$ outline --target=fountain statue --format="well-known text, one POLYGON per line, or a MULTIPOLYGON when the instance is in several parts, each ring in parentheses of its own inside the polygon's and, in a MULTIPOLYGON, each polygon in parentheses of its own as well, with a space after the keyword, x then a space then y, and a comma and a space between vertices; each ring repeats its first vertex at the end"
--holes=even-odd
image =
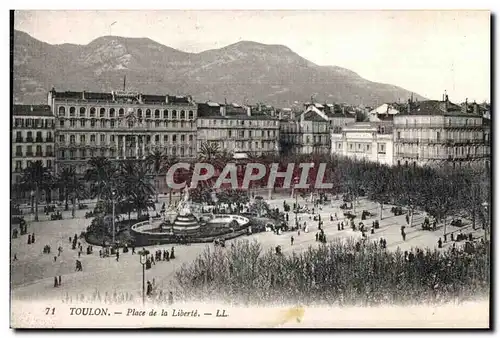
POLYGON ((191 214, 189 198, 189 189, 187 185, 186 186, 185 188, 184 188, 182 200, 180 201, 178 206, 178 210, 177 210, 179 215, 184 216, 191 214))

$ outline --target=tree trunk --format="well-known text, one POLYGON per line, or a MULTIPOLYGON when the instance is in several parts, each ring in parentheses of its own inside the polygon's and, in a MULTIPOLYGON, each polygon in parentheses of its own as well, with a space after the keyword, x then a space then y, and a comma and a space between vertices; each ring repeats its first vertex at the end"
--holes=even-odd
POLYGON ((75 192, 73 192, 73 199, 72 214, 72 218, 75 218, 76 203, 76 199, 75 192))
POLYGON ((410 229, 413 225, 413 217, 414 213, 413 211, 413 207, 411 207, 410 210, 410 229))
POLYGON ((384 219, 383 218, 383 203, 380 203, 380 220, 384 219))
POLYGON ((172 188, 169 188, 169 207, 171 205, 172 195, 172 188))
POLYGON ((446 228, 447 224, 446 221, 446 217, 444 217, 443 232, 444 242, 447 242, 447 237, 446 228))
POLYGON ((155 178, 156 191, 155 192, 155 203, 158 203, 159 199, 158 201, 159 191, 159 184, 158 173, 156 173, 155 178))
POLYGON ((65 210, 66 212, 69 208, 68 206, 69 194, 67 188, 64 189, 65 203, 65 210))
POLYGON ((38 195, 39 193, 38 184, 36 184, 35 195, 35 221, 37 222, 39 221, 38 214, 38 195))
POLYGON ((34 214, 34 196, 31 195, 31 191, 30 190, 30 195, 29 195, 31 207, 31 214, 34 214))
POLYGON ((476 217, 475 207, 472 211, 472 226, 473 230, 476 230, 476 226, 475 228, 476 223, 476 219, 475 215, 476 217))

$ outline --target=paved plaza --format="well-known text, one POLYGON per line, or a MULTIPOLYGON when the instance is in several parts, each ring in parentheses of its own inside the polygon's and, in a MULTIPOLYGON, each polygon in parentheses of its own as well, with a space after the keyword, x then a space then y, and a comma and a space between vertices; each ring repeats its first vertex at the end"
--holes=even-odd
MULTIPOLYGON (((76 219, 71 219, 71 211, 63 211, 63 221, 49 221, 42 212, 39 222, 28 221, 33 217, 27 215, 28 233, 35 233, 36 240, 35 244, 27 245, 27 236, 21 236, 11 241, 11 252, 17 256, 17 261, 11 261, 11 282, 13 299, 26 300, 63 299, 66 294, 75 295, 79 294, 90 295, 99 290, 100 294, 119 292, 129 292, 139 295, 141 290, 142 270, 138 255, 132 255, 130 251, 124 254, 120 253, 119 263, 114 257, 99 258, 99 248, 95 247, 92 255, 82 254, 80 260, 83 265, 83 272, 75 272, 75 261, 78 257, 77 250, 72 250, 68 238, 83 232, 92 220, 83 218, 87 210, 76 210, 76 219), (54 277, 60 275, 62 279, 62 287, 53 288, 54 277), (64 251, 55 263, 53 259, 60 245, 64 251), (42 254, 44 245, 50 245, 52 249, 51 254, 42 254)), ((443 236, 443 229, 440 225, 436 231, 423 231, 420 226, 426 216, 422 213, 416 213, 413 220, 414 226, 405 228, 407 235, 404 242, 400 233, 401 226, 406 224, 405 215, 395 216, 390 212, 391 206, 385 206, 379 229, 375 230, 375 234, 367 233, 369 240, 378 240, 383 236, 387 241, 387 249, 392 250, 399 248, 404 251, 415 247, 436 249, 438 238, 443 236)), ((298 214, 302 222, 307 221, 309 233, 285 232, 278 236, 272 232, 264 232, 240 237, 226 242, 226 246, 235 241, 244 240, 258 241, 265 250, 272 250, 280 244, 284 253, 298 252, 320 245, 315 239, 315 235, 318 231, 318 222, 309 219, 312 215, 298 214), (295 239, 293 246, 289 243, 292 235, 295 239)), ((166 262, 159 262, 146 272, 146 280, 155 280, 158 289, 168 291, 168 285, 174 276, 174 272, 183 264, 191 262, 207 248, 214 250, 212 242, 204 244, 175 245, 176 259, 166 262)), ((361 233, 347 228, 338 232, 337 223, 343 220, 343 211, 339 207, 342 200, 335 200, 324 207, 319 212, 324 222, 323 228, 328 242, 336 238, 361 238, 361 233), (329 217, 336 213, 339 219, 331 222, 329 217)), ((370 230, 372 221, 379 218, 379 205, 362 198, 356 208, 357 216, 355 220, 357 225, 361 220, 361 211, 366 210, 376 215, 362 222, 370 230)), ((275 197, 267 202, 273 207, 283 208, 283 202, 293 205, 295 199, 275 197)), ((147 247, 150 252, 172 248, 172 244, 147 247)), ((484 236, 483 230, 473 231, 474 238, 484 236)), ((461 228, 466 235, 473 230, 467 225, 461 228)), ((294 223, 295 213, 289 212, 290 224, 294 223)), ((447 232, 461 230, 448 225, 447 232)), ((299 204, 303 206, 307 202, 300 197, 299 204)), ((86 248, 86 243, 81 239, 82 245, 86 248)), ((449 241, 444 247, 451 246, 449 241)))

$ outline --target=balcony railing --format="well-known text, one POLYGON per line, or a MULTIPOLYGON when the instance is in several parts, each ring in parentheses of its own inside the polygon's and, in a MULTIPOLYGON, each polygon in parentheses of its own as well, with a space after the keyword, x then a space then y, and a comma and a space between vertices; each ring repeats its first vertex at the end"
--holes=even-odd
POLYGON ((45 156, 48 157, 54 157, 54 153, 52 152, 46 152, 45 156))
POLYGON ((22 143, 24 141, 22 137, 20 138, 16 138, 15 141, 17 143, 22 143))
POLYGON ((33 142, 33 138, 27 137, 26 140, 26 142, 31 142, 32 143, 33 142))
POLYGON ((15 152, 15 156, 18 157, 23 157, 23 153, 21 152, 15 152))
POLYGON ((46 138, 46 142, 50 143, 54 142, 54 138, 46 138))
POLYGON ((26 156, 31 157, 33 156, 33 152, 26 152, 26 156))

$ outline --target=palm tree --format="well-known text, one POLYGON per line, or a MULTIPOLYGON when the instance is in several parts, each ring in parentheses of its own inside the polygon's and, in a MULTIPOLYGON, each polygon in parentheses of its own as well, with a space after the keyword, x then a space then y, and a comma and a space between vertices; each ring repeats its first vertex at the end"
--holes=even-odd
POLYGON ((61 170, 57 176, 56 181, 56 186, 60 189, 62 189, 65 202, 65 209, 67 212, 68 208, 68 204, 69 194, 73 185, 74 185, 74 181, 76 177, 76 171, 74 167, 66 167, 61 170))
POLYGON ((217 159, 221 153, 221 149, 219 145, 216 143, 208 142, 206 142, 201 145, 199 154, 199 158, 207 162, 211 162, 213 160, 217 159))
POLYGON ((88 162, 89 167, 85 175, 85 180, 92 183, 91 192, 92 197, 97 197, 98 201, 102 199, 104 193, 110 195, 111 191, 109 190, 110 186, 110 182, 112 181, 116 174, 116 168, 107 158, 103 157, 92 157, 88 162))
POLYGON ((134 205, 139 217, 142 211, 150 208, 154 208, 154 203, 151 197, 155 194, 155 190, 147 177, 149 169, 147 163, 135 162, 126 162, 120 167, 119 181, 123 196, 128 202, 130 205, 134 205))
POLYGON ((47 167, 44 167, 42 161, 38 160, 30 163, 23 171, 21 180, 23 188, 26 190, 34 191, 35 209, 35 221, 38 221, 38 208, 39 190, 44 189, 51 184, 51 175, 47 167))
POLYGON ((154 173, 155 189, 155 202, 158 203, 159 187, 159 175, 161 171, 163 168, 163 166, 167 159, 167 156, 161 150, 157 149, 156 149, 150 153, 147 157, 146 160, 152 167, 154 173))

